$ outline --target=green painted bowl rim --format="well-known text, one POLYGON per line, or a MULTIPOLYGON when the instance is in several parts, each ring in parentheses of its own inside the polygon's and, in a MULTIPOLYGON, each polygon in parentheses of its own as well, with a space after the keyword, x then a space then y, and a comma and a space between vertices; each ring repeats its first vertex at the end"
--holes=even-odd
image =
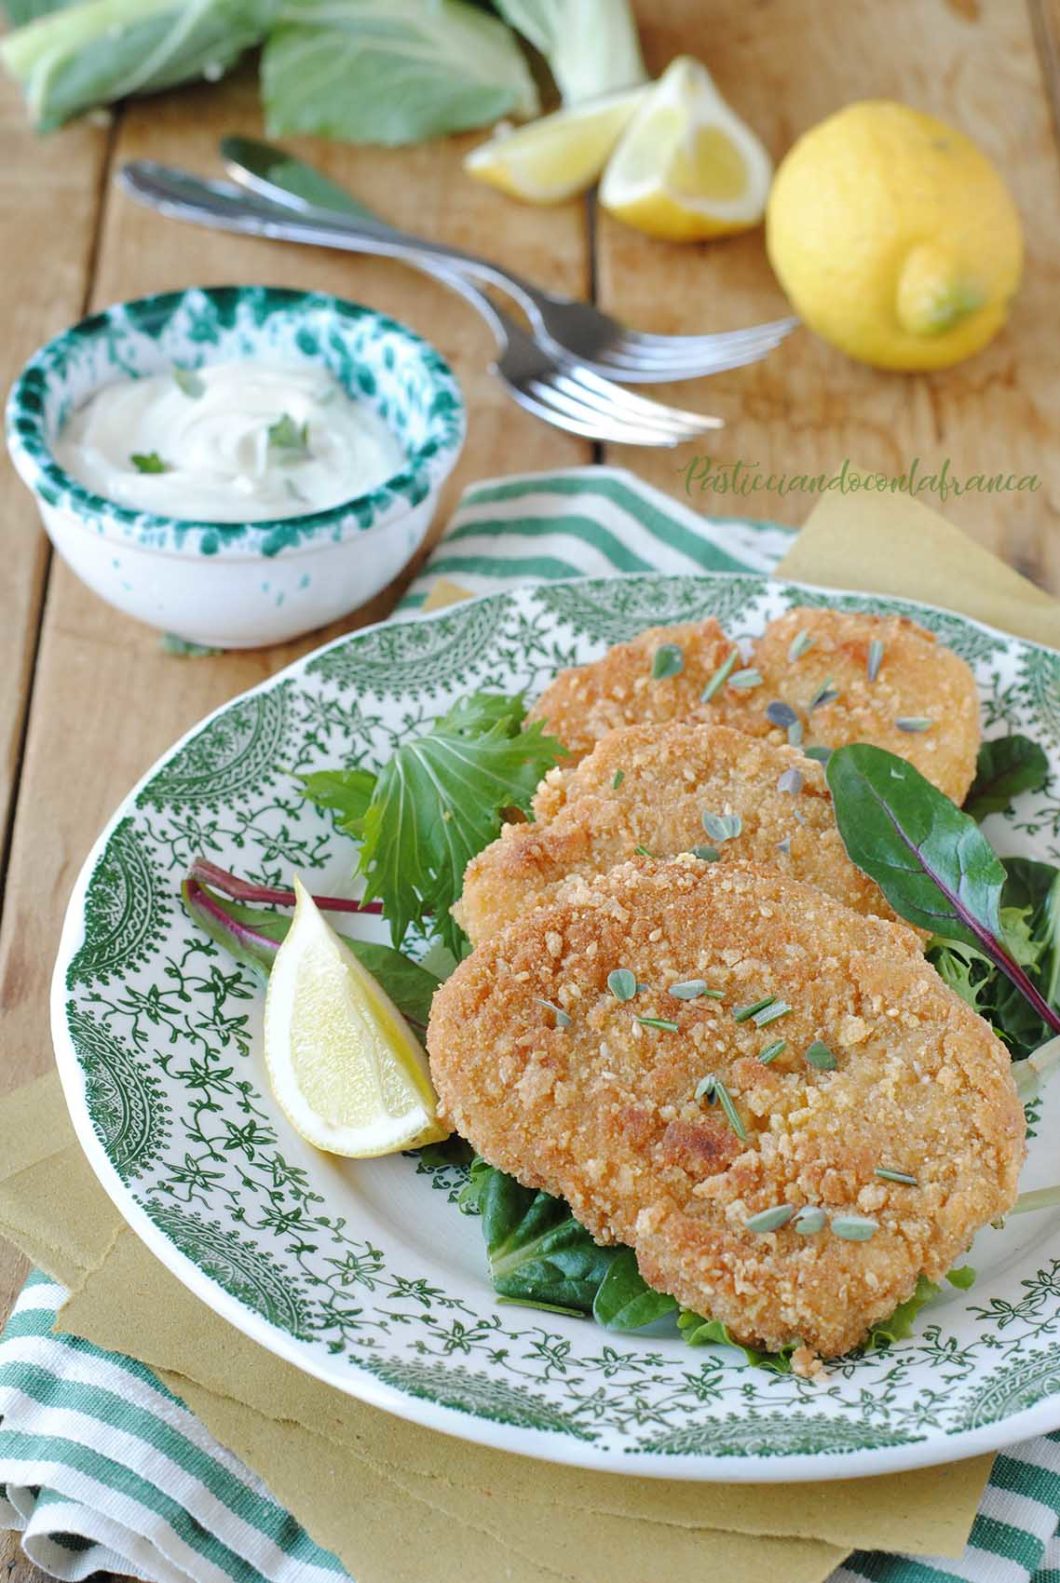
POLYGON ((466 409, 460 387, 451 367, 435 346, 405 324, 369 306, 328 293, 297 288, 245 285, 192 286, 115 303, 84 317, 45 343, 27 360, 11 388, 5 410, 6 439, 14 462, 25 483, 38 495, 43 485, 59 492, 85 525, 93 525, 103 534, 108 522, 127 528, 140 548, 170 552, 189 537, 211 536, 218 549, 260 547, 264 554, 275 553, 265 542, 289 535, 292 548, 332 529, 327 542, 372 531, 424 499, 452 468, 466 435, 466 409), (171 315, 191 295, 222 305, 265 297, 292 308, 328 309, 341 320, 373 319, 380 329, 398 334, 415 350, 439 390, 449 393, 453 405, 436 421, 437 433, 411 452, 407 466, 373 490, 314 513, 242 522, 223 522, 183 518, 135 510, 89 490, 56 462, 45 434, 43 390, 57 375, 51 365, 68 341, 126 330, 121 315, 131 308, 142 315, 152 311, 171 315))

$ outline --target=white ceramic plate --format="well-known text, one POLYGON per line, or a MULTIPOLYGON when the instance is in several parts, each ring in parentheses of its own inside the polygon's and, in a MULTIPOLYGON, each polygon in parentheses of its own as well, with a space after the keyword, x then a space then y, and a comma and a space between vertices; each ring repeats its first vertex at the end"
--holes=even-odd
MULTIPOLYGON (((817 1383, 752 1369, 731 1349, 690 1349, 679 1338, 614 1336, 583 1320, 498 1305, 488 1280, 479 1224, 454 1207, 460 1172, 404 1156, 357 1164, 322 1156, 294 1136, 268 1092, 260 1052, 261 991, 193 926, 179 904, 179 879, 197 853, 263 883, 286 884, 296 869, 324 893, 350 889, 353 847, 299 794, 292 774, 353 761, 375 764, 462 694, 482 687, 537 692, 559 667, 588 659, 649 625, 716 614, 733 635, 750 635, 794 602, 910 613, 976 668, 988 736, 1021 729, 1046 747, 1054 769, 1050 787, 987 827, 999 850, 1060 860, 1060 655, 928 607, 797 587, 748 574, 584 580, 495 595, 418 621, 385 624, 342 638, 218 711, 167 754, 119 809, 85 865, 69 907, 54 981, 52 1017, 60 1070, 77 1132, 105 1188, 150 1249, 203 1300, 255 1340, 334 1387, 436 1429, 528 1455, 638 1475, 760 1481, 853 1477, 957 1459, 1060 1426, 1060 1214, 1027 1215, 981 1234, 970 1257, 980 1274, 971 1292, 950 1291, 921 1314, 912 1340, 833 1365, 817 1383)), ((1060 1083, 1033 1109, 1027 1187, 1054 1181, 1060 1083)))

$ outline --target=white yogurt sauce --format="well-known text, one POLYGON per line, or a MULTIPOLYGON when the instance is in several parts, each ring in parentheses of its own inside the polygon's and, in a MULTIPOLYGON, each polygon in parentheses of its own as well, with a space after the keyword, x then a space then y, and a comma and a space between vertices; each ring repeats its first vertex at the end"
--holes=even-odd
POLYGON ((52 450, 61 467, 93 492, 127 507, 186 520, 237 522, 308 515, 367 493, 402 470, 407 459, 394 433, 370 406, 349 398, 327 370, 239 361, 113 383, 100 388, 70 419, 52 450))

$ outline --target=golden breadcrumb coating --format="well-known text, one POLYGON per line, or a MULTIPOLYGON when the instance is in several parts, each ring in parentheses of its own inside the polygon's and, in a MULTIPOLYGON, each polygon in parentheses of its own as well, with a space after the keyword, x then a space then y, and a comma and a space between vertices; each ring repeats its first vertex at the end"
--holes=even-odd
POLYGON ((796 1338, 825 1357, 844 1353, 913 1292, 919 1274, 941 1279, 979 1227, 1008 1211, 1015 1200, 1026 1126, 1004 1046, 924 960, 912 931, 850 910, 815 888, 770 872, 681 858, 666 864, 640 859, 588 880, 569 879, 553 903, 503 930, 465 960, 435 996, 427 1039, 443 1116, 486 1157, 528 1186, 561 1195, 598 1241, 632 1244, 645 1279, 687 1307, 722 1321, 742 1343, 776 1350, 796 1338), (779 1206, 823 1208, 825 1229, 803 1235, 790 1223, 767 1233, 748 1229, 748 1219, 779 1206), (693 1097, 702 1078, 722 1079, 737 1113, 741 1140, 719 1103, 693 1097), (792 1009, 764 1025, 733 1013, 771 994, 792 1009), (639 983, 634 999, 624 1002, 607 988, 610 971, 628 968, 639 983), (723 998, 677 998, 670 985, 702 979, 723 998), (875 1225, 869 1241, 844 1240, 850 1215, 875 1225), (806 1059, 815 1040, 831 1052, 836 1069, 823 1071, 806 1059), (915 1186, 880 1178, 878 1169, 910 1173, 915 1186), (780 1038, 786 1047, 766 1065, 758 1057, 780 1038), (647 1026, 639 1016, 677 1023, 676 1032, 647 1026))
POLYGON ((569 769, 608 731, 626 725, 692 719, 717 723, 780 742, 788 741, 787 726, 768 719, 768 705, 787 704, 795 711, 804 746, 838 747, 853 742, 869 742, 904 757, 960 804, 974 779, 980 732, 977 688, 969 666, 924 629, 906 618, 815 608, 795 608, 770 623, 755 644, 750 661, 737 660, 727 680, 704 703, 703 690, 735 649, 716 621, 650 629, 631 642, 617 645, 591 664, 561 671, 529 711, 570 749, 569 769), (682 668, 675 676, 652 675, 655 652, 666 644, 681 649, 682 668), (876 680, 869 679, 870 648, 874 640, 883 645, 876 680), (762 676, 759 686, 742 686, 740 676, 762 676), (793 657, 795 640, 803 650, 793 657), (823 691, 825 700, 810 707, 823 691))
POLYGON ((727 686, 714 700, 714 719, 747 732, 783 742, 787 732, 767 719, 766 707, 777 700, 792 706, 804 727, 804 744, 836 748, 852 742, 869 742, 903 757, 960 805, 974 779, 980 736, 978 692, 969 666, 925 629, 905 618, 814 608, 794 608, 770 623, 754 645, 749 665, 763 677, 762 685, 747 691, 727 686), (883 645, 876 680, 870 680, 870 646, 874 640, 883 645), (839 695, 811 709, 811 701, 825 688, 839 695), (792 659, 792 643, 803 651, 792 659), (902 730, 899 720, 915 728, 902 730))
POLYGON ((713 617, 702 622, 647 630, 631 641, 614 646, 597 662, 560 671, 530 709, 529 719, 545 721, 546 730, 563 742, 575 760, 585 755, 606 732, 623 725, 684 719, 695 713, 706 685, 735 648, 713 617), (652 676, 656 652, 662 645, 675 645, 681 650, 682 667, 678 675, 659 677, 652 676))
POLYGON ((856 910, 891 918, 895 916, 876 884, 850 863, 836 826, 823 768, 794 748, 758 740, 724 726, 677 722, 621 728, 607 734, 573 771, 553 770, 535 797, 536 823, 510 824, 466 869, 462 899, 453 913, 475 945, 550 898, 568 874, 597 874, 635 856, 639 847, 663 860, 701 846, 723 863, 752 861, 814 884, 856 910), (740 832, 727 840, 714 838, 705 830, 703 815, 738 815, 740 832))

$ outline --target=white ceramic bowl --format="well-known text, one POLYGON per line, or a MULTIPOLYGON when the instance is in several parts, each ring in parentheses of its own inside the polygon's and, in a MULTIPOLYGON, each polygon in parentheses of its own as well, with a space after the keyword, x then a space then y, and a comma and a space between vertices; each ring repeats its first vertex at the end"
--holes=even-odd
POLYGON ((14 466, 33 493, 54 546, 85 584, 122 611, 183 640, 217 647, 251 647, 280 642, 325 624, 364 604, 397 575, 423 541, 436 507, 439 488, 457 460, 465 430, 464 406, 455 378, 440 354, 409 329, 371 309, 323 294, 264 287, 220 287, 162 294, 122 304, 85 319, 43 347, 28 363, 10 392, 5 423, 14 466), (50 447, 70 415, 101 385, 121 379, 257 356, 276 362, 325 366, 351 396, 368 401, 389 425, 406 453, 407 466, 373 492, 312 515, 247 523, 188 521, 128 509, 87 490, 56 464, 50 447))

